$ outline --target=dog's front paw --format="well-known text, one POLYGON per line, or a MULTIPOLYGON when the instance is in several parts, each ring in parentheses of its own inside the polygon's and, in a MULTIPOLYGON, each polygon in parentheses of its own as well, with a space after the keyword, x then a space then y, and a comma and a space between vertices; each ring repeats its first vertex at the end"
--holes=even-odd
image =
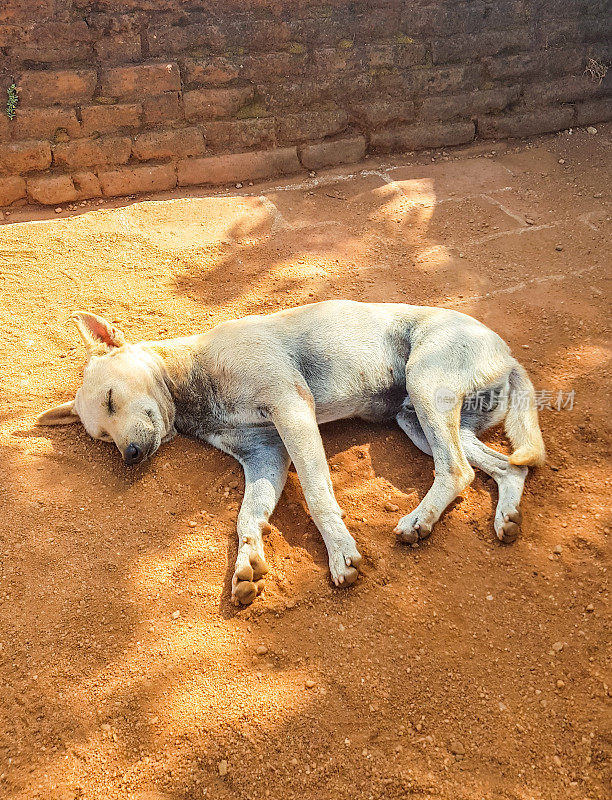
POLYGON ((417 509, 400 519, 394 531, 401 541, 407 543, 415 543, 428 537, 432 530, 433 524, 417 509))
POLYGON ((357 548, 355 542, 351 536, 347 536, 346 540, 335 543, 334 547, 329 550, 329 565, 331 577, 334 583, 338 587, 348 587, 356 581, 359 575, 358 570, 362 557, 357 548))
POLYGON ((263 591, 264 585, 263 576, 268 573, 269 569, 264 559, 258 554, 244 548, 239 553, 234 574, 232 578, 232 599, 235 604, 248 605, 263 591))

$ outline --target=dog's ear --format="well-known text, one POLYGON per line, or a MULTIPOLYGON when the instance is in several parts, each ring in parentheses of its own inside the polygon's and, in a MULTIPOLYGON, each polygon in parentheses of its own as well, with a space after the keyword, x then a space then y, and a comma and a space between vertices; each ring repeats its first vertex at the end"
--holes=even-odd
POLYGON ((87 312, 76 312, 72 317, 88 351, 89 354, 102 355, 108 352, 114 348, 120 347, 126 343, 124 335, 120 330, 101 317, 95 314, 87 312))
POLYGON ((41 414, 37 418, 37 424, 45 426, 73 424, 81 420, 74 410, 74 401, 70 401, 62 404, 41 414))

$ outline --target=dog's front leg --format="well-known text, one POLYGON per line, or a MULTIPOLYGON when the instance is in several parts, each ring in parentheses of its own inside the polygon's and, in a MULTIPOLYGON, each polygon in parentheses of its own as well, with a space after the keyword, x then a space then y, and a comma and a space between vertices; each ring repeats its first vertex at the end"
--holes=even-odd
POLYGON ((324 540, 328 552, 331 577, 336 586, 348 586, 357 579, 361 556, 351 535, 343 522, 341 509, 335 499, 329 470, 314 410, 314 401, 303 389, 299 395, 285 398, 283 404, 277 404, 270 415, 296 468, 311 515, 324 540))
POLYGON ((236 456, 243 466, 245 477, 245 491, 237 522, 238 540, 238 552, 232 583, 232 599, 244 605, 251 603, 263 588, 263 577, 268 571, 264 553, 262 532, 269 526, 268 521, 277 503, 284 486, 290 461, 288 454, 276 431, 272 429, 249 433, 236 450, 236 456))

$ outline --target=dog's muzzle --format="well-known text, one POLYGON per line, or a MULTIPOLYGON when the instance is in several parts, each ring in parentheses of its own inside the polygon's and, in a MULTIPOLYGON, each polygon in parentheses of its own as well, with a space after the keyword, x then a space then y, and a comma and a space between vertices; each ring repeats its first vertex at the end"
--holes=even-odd
POLYGON ((123 454, 125 463, 130 466, 135 465, 141 462, 145 456, 145 451, 135 443, 130 443, 126 448, 123 454))

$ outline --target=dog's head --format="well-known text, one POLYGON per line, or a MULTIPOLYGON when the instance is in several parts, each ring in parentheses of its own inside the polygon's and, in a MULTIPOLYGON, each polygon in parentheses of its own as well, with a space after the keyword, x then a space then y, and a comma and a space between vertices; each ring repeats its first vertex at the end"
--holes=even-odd
POLYGON ((174 404, 165 380, 163 363, 151 349, 139 344, 129 344, 121 331, 96 314, 80 312, 72 317, 86 346, 89 359, 84 371, 83 383, 76 393, 75 399, 41 414, 38 419, 38 425, 62 425, 81 421, 89 435, 97 439, 115 443, 122 454, 126 465, 138 464, 151 456, 165 440, 171 438, 174 432, 174 404))

